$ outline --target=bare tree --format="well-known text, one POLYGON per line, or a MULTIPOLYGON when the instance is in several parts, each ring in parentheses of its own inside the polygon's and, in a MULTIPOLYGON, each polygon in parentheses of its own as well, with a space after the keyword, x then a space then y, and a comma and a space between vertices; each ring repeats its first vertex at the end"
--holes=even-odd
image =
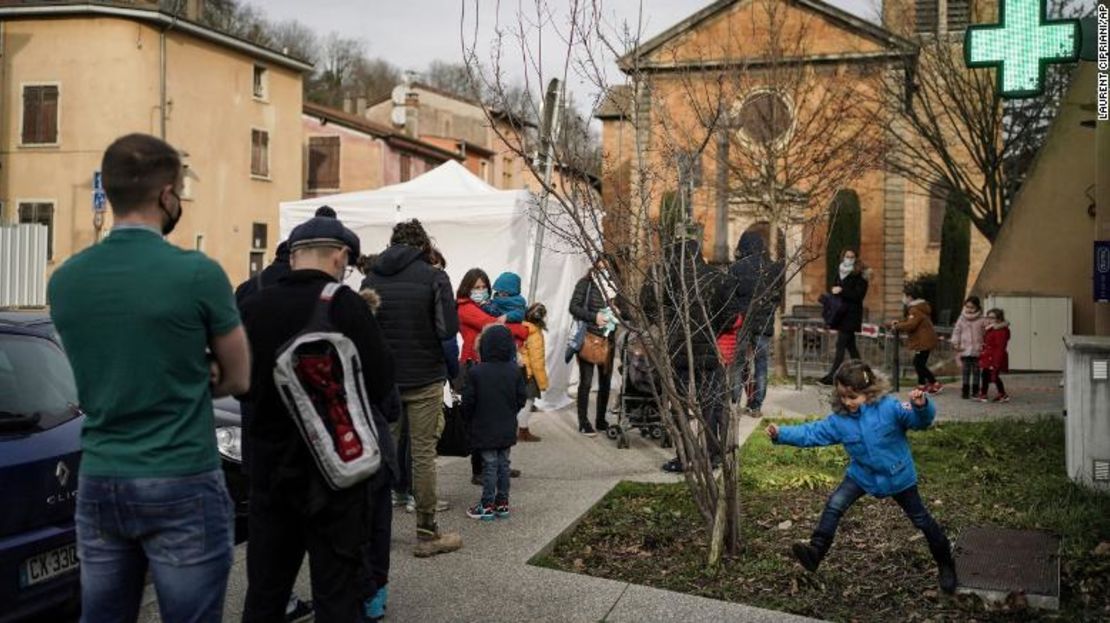
MULTIPOLYGON (((939 188, 963 198, 955 203, 984 237, 993 243, 1008 213, 1010 203, 1046 137, 1048 125, 1055 116, 1070 79, 1070 68, 1053 68, 1048 72, 1045 92, 1042 96, 1009 103, 997 93, 994 69, 968 69, 965 62, 961 34, 928 34, 915 37, 918 48, 904 58, 905 72, 889 72, 880 96, 888 110, 891 149, 888 159, 889 167, 929 194, 939 188)), ((1049 11, 1058 16, 1077 16, 1082 9, 1074 0, 1054 0, 1049 11)), ((912 23, 887 24, 903 34, 912 32, 912 23)))
POLYGON ((370 103, 375 103, 389 99, 392 90, 402 81, 402 72, 400 68, 381 58, 361 58, 355 65, 351 72, 351 90, 359 96, 365 97, 370 103))
POLYGON ((296 20, 289 20, 273 24, 269 27, 269 38, 273 48, 287 55, 312 63, 316 63, 320 53, 320 44, 315 32, 296 20))
POLYGON ((359 40, 342 37, 333 32, 328 35, 321 44, 320 53, 316 68, 317 72, 306 89, 307 99, 323 104, 335 107, 341 105, 343 99, 352 95, 354 77, 357 69, 364 60, 364 44, 359 40))
MULTIPOLYGON (((679 70, 665 74, 640 62, 641 36, 635 25, 608 23, 598 0, 571 0, 563 13, 555 14, 547 3, 536 2, 534 15, 520 16, 515 24, 499 25, 488 71, 482 72, 466 13, 463 20, 465 54, 471 71, 495 94, 506 89, 500 62, 508 49, 528 62, 526 86, 537 93, 551 76, 543 70, 554 54, 559 66, 556 78, 588 81, 603 93, 622 93, 610 100, 629 136, 607 158, 604 172, 627 181, 629 189, 603 205, 585 180, 548 186, 549 210, 537 216, 552 238, 594 259, 607 247, 599 235, 604 222, 607 239, 618 240, 617 267, 607 279, 631 339, 640 344, 656 375, 650 389, 661 409, 695 503, 705 523, 709 565, 719 565, 725 555, 738 555, 740 544, 737 447, 738 411, 723 409, 724 428, 714 427, 715 413, 729 388, 718 376, 720 354, 714 338, 735 319, 731 307, 734 284, 724 272, 707 266, 697 243, 702 237, 703 218, 690 208, 712 190, 693 182, 698 177, 723 180, 717 191, 775 224, 822 232, 834 192, 874 165, 883 145, 877 115, 856 111, 861 99, 852 94, 875 79, 835 64, 828 73, 804 61, 805 32, 775 28, 757 63, 719 63, 719 50, 705 50, 702 56, 686 50, 679 70), (606 58, 620 57, 628 84, 614 90, 605 75, 606 58), (557 41, 540 46, 535 24, 557 24, 557 41), (785 101, 791 113, 789 121, 779 117, 778 101, 785 101), (672 114, 676 101, 685 106, 689 114, 672 114), (723 455, 719 474, 714 468, 714 454, 723 455), (662 214, 660 204, 678 207, 662 214)), ((764 264, 776 274, 763 275, 753 301, 763 301, 771 288, 794 277, 815 255, 805 243, 792 249, 774 249, 783 262, 764 264)), ((575 141, 552 141, 558 163, 574 158, 575 141)), ((715 42, 725 48, 744 39, 745 33, 737 32, 735 42, 715 42)), ((758 328, 743 326, 739 340, 758 328)), ((771 0, 755 0, 754 4, 785 5, 771 0)), ((528 157, 524 144, 513 148, 528 157)))

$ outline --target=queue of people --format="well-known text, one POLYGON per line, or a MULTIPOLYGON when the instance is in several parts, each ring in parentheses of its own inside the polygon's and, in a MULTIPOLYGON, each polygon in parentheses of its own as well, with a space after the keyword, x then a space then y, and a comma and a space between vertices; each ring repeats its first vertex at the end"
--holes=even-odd
MULTIPOLYGON (((411 505, 415 514, 415 557, 452 553, 463 546, 460 534, 442 530, 436 517, 449 508, 437 499, 436 444, 442 430, 444 385, 459 395, 469 429, 473 482, 483 488, 465 515, 480 521, 509 518, 513 446, 542 441, 530 428, 534 402, 547 387, 545 305, 522 297, 520 276, 504 271, 493 283, 482 268, 471 268, 453 292, 443 256, 416 219, 396 224, 388 247, 370 259, 362 256, 358 237, 326 206, 293 230, 268 267, 233 291, 224 271, 201 253, 181 250, 164 240, 182 216, 183 167, 177 150, 160 139, 135 133, 116 140, 102 157, 103 180, 116 220, 110 237, 55 270, 47 291, 53 318, 73 366, 86 419, 76 518, 85 622, 136 620, 146 574, 151 573, 165 620, 220 621, 232 557, 234 519, 214 440, 211 397, 235 395, 243 402, 243 461, 250 485, 245 621, 281 621, 307 606, 291 593, 306 553, 310 563, 314 614, 318 621, 380 620, 387 608, 393 507, 411 505), (357 266, 366 275, 358 292, 341 285, 357 266)), ((782 299, 785 265, 771 259, 759 232, 747 232, 738 243, 735 263, 726 272, 705 264, 698 240, 682 239, 665 248, 665 260, 639 294, 646 318, 664 327, 680 394, 696 398, 709 431, 705 456, 714 464, 721 462, 727 430, 726 403, 747 394, 747 412, 758 418, 766 391, 768 354, 774 311, 782 299), (716 341, 727 334, 744 355, 723 362, 716 341)), ((912 427, 927 427, 934 411, 925 394, 941 391, 926 362, 936 343, 927 304, 907 292, 908 316, 894 326, 910 333, 921 385, 909 408, 880 400, 881 385, 860 362, 840 363, 846 353, 858 359, 855 340, 868 281, 854 251, 845 250, 832 294, 839 298, 837 359, 826 380, 841 388, 839 413, 878 413, 912 427)), ((577 430, 588 437, 606 429, 617 326, 627 321, 616 258, 603 255, 577 283, 568 311, 583 326, 578 358, 577 430), (588 415, 594 378, 598 389, 593 420, 588 415)), ((982 321, 979 301, 969 297, 955 337, 965 365, 963 396, 985 399, 989 383, 998 386, 998 402, 1008 400, 1000 375, 1006 371, 1009 330, 1002 310, 990 310, 982 321)), ((815 568, 829 548, 839 516, 862 494, 892 495, 927 537, 947 588, 950 562, 947 543, 913 490, 875 488, 850 469, 808 548, 796 552, 806 568, 815 568)), ((836 441, 814 426, 770 431, 776 442, 807 446, 836 441)), ((676 473, 686 468, 677 457, 663 468, 676 473)))

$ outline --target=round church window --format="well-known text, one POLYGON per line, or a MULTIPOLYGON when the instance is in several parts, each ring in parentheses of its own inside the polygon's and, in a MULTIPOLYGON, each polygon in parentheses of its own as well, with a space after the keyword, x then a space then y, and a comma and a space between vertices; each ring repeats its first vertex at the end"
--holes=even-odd
POLYGON ((740 105, 736 117, 737 126, 746 138, 760 144, 769 144, 780 140, 790 131, 793 120, 790 105, 783 96, 772 91, 758 91, 746 97, 740 105))

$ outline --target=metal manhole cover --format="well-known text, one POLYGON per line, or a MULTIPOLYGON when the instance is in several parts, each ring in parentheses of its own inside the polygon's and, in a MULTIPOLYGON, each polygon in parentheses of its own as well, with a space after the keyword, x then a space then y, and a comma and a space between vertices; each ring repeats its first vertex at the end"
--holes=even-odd
POLYGON ((1046 532, 995 528, 968 528, 961 533, 956 545, 955 554, 961 592, 973 592, 991 601, 1002 601, 1011 593, 1023 593, 1033 607, 1059 609, 1059 538, 1046 532))

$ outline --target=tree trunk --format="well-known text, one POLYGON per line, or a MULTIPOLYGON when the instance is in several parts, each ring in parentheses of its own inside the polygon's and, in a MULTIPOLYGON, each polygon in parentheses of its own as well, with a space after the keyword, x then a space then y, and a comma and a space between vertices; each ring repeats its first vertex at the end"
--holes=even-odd
MULTIPOLYGON (((782 317, 782 309, 780 304, 775 310, 774 316, 772 345, 774 374, 780 378, 788 375, 786 356, 786 344, 783 338, 782 317)), ((769 225, 769 254, 773 261, 785 260, 785 249, 779 249, 779 223, 778 210, 773 208, 769 225)), ((785 300, 785 282, 782 286, 785 300)), ((785 267, 782 275, 785 277, 785 267)))

